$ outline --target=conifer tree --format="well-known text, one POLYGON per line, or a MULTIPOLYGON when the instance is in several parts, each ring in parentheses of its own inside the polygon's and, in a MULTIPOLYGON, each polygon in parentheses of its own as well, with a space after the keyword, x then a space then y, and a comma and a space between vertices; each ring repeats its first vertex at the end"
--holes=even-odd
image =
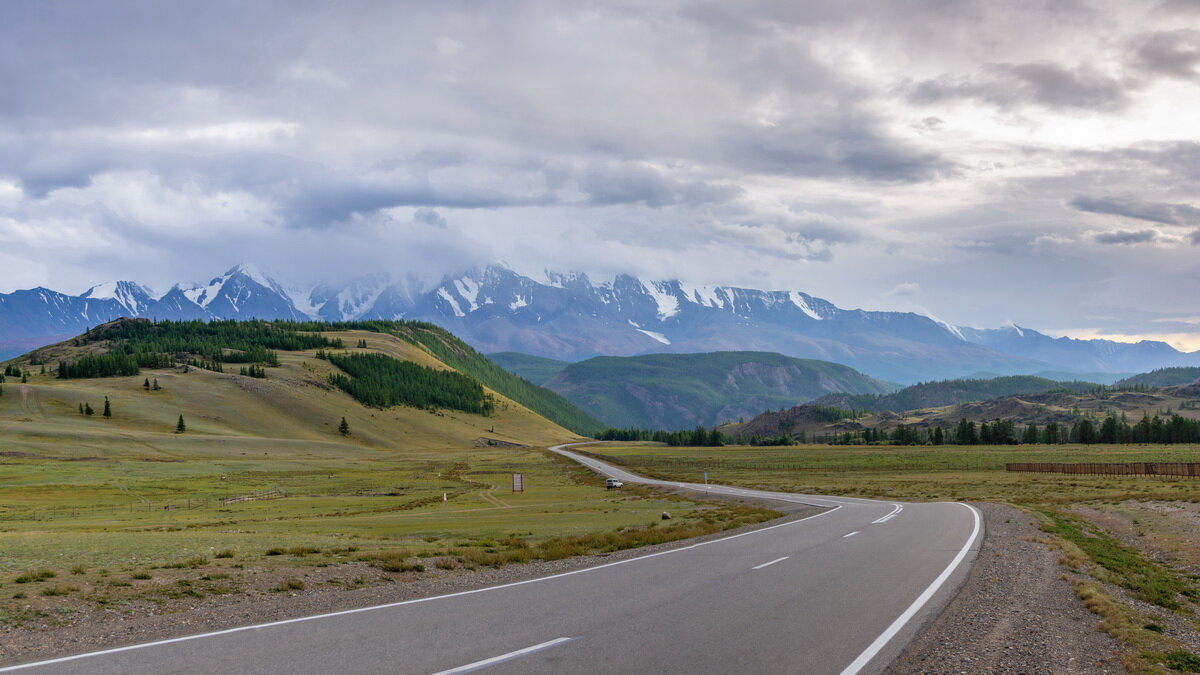
POLYGON ((161 389, 158 382, 157 378, 154 378, 152 388, 152 390, 157 391, 161 389))
POLYGON ((186 431, 186 426, 183 415, 180 413, 177 423, 175 433, 181 434, 186 431))
POLYGON ((27 383, 28 381, 28 376, 27 372, 22 372, 21 383, 27 383))
POLYGON ((338 428, 339 433, 344 436, 350 436, 350 428, 348 423, 345 417, 343 416, 339 425, 338 428))
POLYGON ((106 395, 105 399, 104 406, 102 414, 103 417, 110 418, 112 417, 112 413, 109 399, 106 395))
POLYGON ((79 414, 83 415, 85 413, 84 409, 84 405, 83 403, 79 403, 79 414))
POLYGON ((94 411, 90 405, 90 403, 84 403, 84 414, 88 416, 94 415, 94 411))
POLYGON ((143 386, 145 390, 150 390, 151 385, 150 382, 149 377, 144 380, 143 386))

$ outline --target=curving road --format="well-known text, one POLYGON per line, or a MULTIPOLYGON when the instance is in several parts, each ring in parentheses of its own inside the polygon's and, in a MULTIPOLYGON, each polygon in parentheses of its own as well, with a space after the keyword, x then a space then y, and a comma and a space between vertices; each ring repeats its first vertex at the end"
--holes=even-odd
POLYGON ((904 504, 861 499, 777 493, 646 479, 558 446, 552 449, 605 475, 626 481, 826 507, 815 515, 713 540, 548 577, 448 595, 222 631, 0 669, 41 673, 451 673, 483 671, 490 673, 880 673, 912 637, 947 602, 964 578, 982 539, 982 521, 976 509, 957 503, 904 504))

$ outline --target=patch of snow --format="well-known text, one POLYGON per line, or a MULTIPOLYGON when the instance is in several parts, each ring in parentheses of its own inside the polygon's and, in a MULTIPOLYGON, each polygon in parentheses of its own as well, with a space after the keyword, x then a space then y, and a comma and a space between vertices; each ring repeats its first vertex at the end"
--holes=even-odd
POLYGON ((451 307, 456 317, 465 317, 466 315, 460 308, 456 301, 445 288, 439 288, 436 293, 447 302, 451 307))
POLYGON ((792 303, 813 319, 818 320, 823 320, 823 317, 811 308, 802 293, 792 291, 788 294, 792 303))
POLYGON ((272 289, 276 288, 277 284, 263 273, 255 264, 243 263, 238 265, 227 273, 226 277, 239 273, 249 278, 265 288, 272 289))
POLYGON ((287 295, 296 309, 300 312, 312 318, 317 318, 319 306, 314 304, 312 296, 317 287, 316 285, 304 287, 296 286, 292 286, 285 289, 287 295))
POLYGON ((680 310, 678 298, 664 291, 661 287, 667 284, 663 282, 648 282, 641 282, 643 288, 654 300, 658 308, 657 314, 660 319, 665 319, 678 314, 680 310))
POLYGON ((926 316, 963 341, 967 341, 967 339, 962 332, 959 327, 955 326, 932 315, 926 315, 926 316))
POLYGON ((530 304, 527 299, 523 296, 518 296, 513 302, 508 305, 510 310, 516 310, 522 307, 526 307, 530 304))
POLYGON ((227 274, 213 279, 207 286, 194 286, 189 289, 183 290, 183 294, 191 301, 203 307, 207 308, 215 298, 231 275, 227 274))
POLYGON ((662 333, 638 328, 636 328, 637 331, 644 334, 653 339, 665 345, 670 345, 671 343, 669 339, 662 333))
POLYGON ((480 286, 475 280, 468 277, 464 277, 453 282, 456 289, 461 297, 466 301, 469 306, 468 311, 475 311, 479 306, 476 301, 480 290, 480 286))
POLYGON ((693 285, 682 282, 679 283, 680 288, 685 297, 701 305, 714 308, 725 308, 725 304, 727 299, 725 289, 721 287, 702 285, 693 285))

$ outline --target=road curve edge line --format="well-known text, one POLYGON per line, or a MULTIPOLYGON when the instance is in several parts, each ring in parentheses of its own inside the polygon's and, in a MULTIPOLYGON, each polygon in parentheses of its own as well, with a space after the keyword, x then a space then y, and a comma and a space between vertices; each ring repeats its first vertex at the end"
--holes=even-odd
POLYGON ((935 594, 963 561, 978 537, 982 527, 982 519, 978 510, 973 506, 960 502, 953 502, 969 509, 975 521, 971 535, 955 557, 942 572, 913 602, 902 614, 898 617, 850 664, 841 671, 841 675, 856 675, 889 643, 935 594))

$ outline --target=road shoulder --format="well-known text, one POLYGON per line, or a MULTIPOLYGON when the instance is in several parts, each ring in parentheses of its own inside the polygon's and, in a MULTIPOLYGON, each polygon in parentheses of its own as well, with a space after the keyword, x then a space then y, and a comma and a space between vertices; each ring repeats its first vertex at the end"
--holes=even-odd
POLYGON ((1043 535, 1030 515, 1010 507, 993 504, 973 504, 984 514, 986 537, 967 580, 943 611, 915 638, 885 672, 894 675, 946 673, 1042 673, 1094 675, 1125 672, 1119 658, 1119 644, 1097 628, 1098 618, 1089 612, 1076 597, 1057 560, 1060 554, 1038 541, 1043 535))

